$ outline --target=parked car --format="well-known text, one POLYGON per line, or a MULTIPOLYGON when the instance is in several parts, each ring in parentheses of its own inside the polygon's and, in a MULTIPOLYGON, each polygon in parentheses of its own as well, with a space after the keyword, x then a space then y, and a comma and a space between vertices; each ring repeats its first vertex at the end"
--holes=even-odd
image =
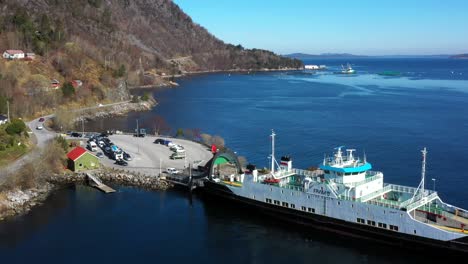
POLYGON ((105 144, 104 141, 100 140, 98 142, 99 147, 102 148, 106 145, 105 144))
POLYGON ((39 125, 37 126, 36 127, 37 130, 42 130, 43 128, 43 126, 41 125, 39 125))
POLYGON ((166 145, 169 147, 171 147, 175 145, 176 144, 170 141, 168 141, 166 145))
POLYGON ((128 166, 128 163, 122 159, 117 159, 115 163, 115 164, 123 166, 128 166))
POLYGON ((101 152, 97 152, 96 155, 98 158, 101 158, 105 155, 101 152))
POLYGON ((39 117, 39 122, 44 122, 45 120, 45 118, 41 117, 40 119, 39 117))
POLYGON ((123 152, 123 159, 127 161, 131 161, 132 159, 131 155, 126 152, 123 152))
POLYGON ((175 152, 180 152, 184 151, 184 150, 183 146, 179 145, 173 145, 175 146, 171 146, 170 149, 171 150, 175 152))
POLYGON ((168 174, 178 174, 179 172, 177 169, 173 168, 167 168, 166 171, 168 174))
POLYGON ((103 150, 106 155, 110 155, 112 152, 111 148, 109 147, 105 147, 103 150))
POLYGON ((153 142, 156 144, 164 144, 165 140, 160 138, 157 139, 153 142))
POLYGON ((82 134, 77 132, 72 132, 71 135, 71 137, 82 137, 82 134))
POLYGON ((183 159, 187 156, 185 156, 185 152, 178 152, 171 154, 170 159, 174 159, 172 160, 179 159, 183 159))
POLYGON ((93 141, 92 140, 88 141, 87 147, 90 151, 95 152, 98 150, 97 144, 93 141))

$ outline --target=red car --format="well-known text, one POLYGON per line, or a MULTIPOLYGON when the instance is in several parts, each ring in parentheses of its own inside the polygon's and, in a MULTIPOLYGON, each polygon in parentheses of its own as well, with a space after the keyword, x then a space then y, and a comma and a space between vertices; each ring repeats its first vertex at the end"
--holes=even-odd
POLYGON ((39 122, 44 122, 45 120, 42 116, 40 119, 39 117, 39 122))

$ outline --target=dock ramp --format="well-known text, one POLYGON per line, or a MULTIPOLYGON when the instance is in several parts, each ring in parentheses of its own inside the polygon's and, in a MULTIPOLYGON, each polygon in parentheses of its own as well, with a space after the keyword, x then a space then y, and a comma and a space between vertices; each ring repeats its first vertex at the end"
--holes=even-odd
POLYGON ((98 189, 106 193, 111 193, 116 192, 115 190, 101 182, 99 179, 90 173, 86 173, 86 176, 88 180, 89 185, 98 189))

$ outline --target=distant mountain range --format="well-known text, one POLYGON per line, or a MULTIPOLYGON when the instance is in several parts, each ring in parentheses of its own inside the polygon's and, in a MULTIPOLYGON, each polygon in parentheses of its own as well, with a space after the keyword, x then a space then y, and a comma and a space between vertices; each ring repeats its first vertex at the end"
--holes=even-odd
POLYGON ((459 54, 451 56, 450 57, 450 58, 457 59, 468 59, 468 53, 464 53, 466 54, 459 54))
POLYGON ((283 55, 286 57, 300 59, 304 59, 323 58, 354 58, 367 57, 369 56, 361 55, 357 55, 346 53, 331 53, 313 54, 297 53, 293 53, 291 54, 283 55))
POLYGON ((329 53, 315 54, 295 53, 284 55, 286 57, 298 59, 302 60, 305 59, 312 59, 341 58, 371 58, 445 58, 464 59, 468 59, 468 54, 460 54, 456 55, 448 54, 424 55, 380 55, 374 56, 362 55, 358 55, 346 53, 329 53))

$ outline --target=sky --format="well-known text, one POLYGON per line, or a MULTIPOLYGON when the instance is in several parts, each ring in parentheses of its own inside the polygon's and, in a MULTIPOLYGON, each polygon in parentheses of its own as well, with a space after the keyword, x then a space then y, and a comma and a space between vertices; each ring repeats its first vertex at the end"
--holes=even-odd
POLYGON ((285 54, 299 52, 313 54, 328 53, 348 53, 364 55, 420 55, 468 53, 468 0, 327 0, 185 0, 174 0, 194 21, 225 42, 250 48, 268 49, 280 54, 285 54))

